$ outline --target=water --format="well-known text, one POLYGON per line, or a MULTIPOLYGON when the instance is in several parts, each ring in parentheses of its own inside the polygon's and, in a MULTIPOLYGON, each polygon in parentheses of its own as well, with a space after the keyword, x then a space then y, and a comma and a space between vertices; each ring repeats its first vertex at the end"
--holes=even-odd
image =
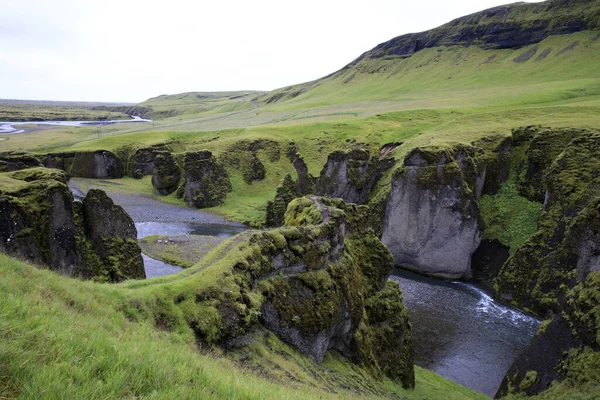
POLYGON ((183 268, 174 265, 168 264, 158 260, 152 258, 142 253, 142 257, 144 262, 144 267, 146 274, 147 278, 169 275, 177 273, 183 270, 183 268))
POLYGON ((26 130, 17 128, 16 127, 20 125, 56 126, 97 126, 108 125, 116 123, 145 122, 152 122, 152 120, 144 119, 140 117, 134 116, 130 119, 126 120, 90 121, 40 121, 18 122, 0 122, 0 134, 16 134, 26 132, 26 130))
POLYGON ((415 363, 493 398, 506 372, 518 354, 526 348, 541 322, 515 309, 498 304, 488 295, 472 285, 461 282, 448 282, 426 277, 403 270, 395 270, 390 279, 398 282, 403 293, 404 302, 409 311, 413 330, 413 340, 415 347, 415 363))
POLYGON ((183 235, 198 235, 224 237, 231 237, 248 229, 248 228, 242 225, 230 225, 206 223, 172 222, 155 222, 136 222, 135 224, 138 234, 138 238, 154 235, 168 236, 183 235))

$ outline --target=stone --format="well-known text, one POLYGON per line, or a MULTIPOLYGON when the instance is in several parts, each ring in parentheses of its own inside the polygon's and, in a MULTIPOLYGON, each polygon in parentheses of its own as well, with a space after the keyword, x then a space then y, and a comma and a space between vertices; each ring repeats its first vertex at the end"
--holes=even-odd
POLYGON ((156 155, 153 161, 152 174, 152 185, 157 192, 162 195, 167 195, 177 190, 181 177, 181 171, 172 154, 167 152, 166 152, 156 154, 156 155))
POLYGON ((137 231, 133 220, 121 206, 117 205, 108 197, 104 191, 96 189, 90 189, 83 201, 83 208, 86 232, 96 252, 108 267, 108 273, 111 281, 116 282, 128 279, 146 279, 143 260, 141 256, 141 251, 137 243, 137 231))
POLYGON ((223 203, 227 195, 232 189, 228 173, 222 164, 217 161, 210 151, 204 150, 198 152, 186 153, 184 168, 184 174, 185 186, 183 192, 184 199, 189 206, 200 208, 214 207, 223 203))
MULTIPOLYGON (((429 153, 421 149, 417 149, 406 157, 403 170, 394 175, 385 210, 382 231, 382 241, 390 250, 394 257, 395 264, 420 273, 450 279, 467 279, 471 277, 471 256, 480 243, 481 235, 478 205, 473 192, 470 188, 457 161, 450 153, 436 152, 429 153)), ((456 158, 462 158, 460 151, 456 158)))

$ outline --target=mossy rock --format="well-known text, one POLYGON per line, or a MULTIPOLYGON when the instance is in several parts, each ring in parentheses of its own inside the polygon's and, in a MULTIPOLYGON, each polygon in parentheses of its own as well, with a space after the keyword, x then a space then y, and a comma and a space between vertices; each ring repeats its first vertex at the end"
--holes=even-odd
POLYGON ((94 248, 107 267, 108 279, 113 282, 129 279, 142 279, 146 277, 140 248, 137 243, 137 231, 132 219, 121 206, 114 204, 104 191, 96 189, 90 189, 83 201, 83 210, 86 229, 86 233, 94 248))
POLYGON ((197 152, 186 153, 185 157, 184 172, 184 180, 183 196, 188 205, 198 208, 204 208, 216 206, 223 203, 228 193, 232 191, 232 186, 227 172, 223 165, 214 157, 210 151, 205 150, 197 152))
POLYGON ((181 171, 175 160, 175 159, 171 153, 164 152, 156 154, 156 155, 153 161, 152 174, 152 184, 154 189, 161 195, 167 195, 177 190, 182 176, 181 171))

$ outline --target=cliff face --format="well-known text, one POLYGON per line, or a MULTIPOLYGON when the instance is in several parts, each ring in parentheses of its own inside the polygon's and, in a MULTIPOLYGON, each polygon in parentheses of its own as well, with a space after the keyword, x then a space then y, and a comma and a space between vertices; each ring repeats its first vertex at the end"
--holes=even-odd
POLYGON ((226 196, 232 189, 228 174, 222 164, 213 156, 211 152, 204 150, 204 151, 189 153, 185 154, 184 177, 184 184, 178 192, 184 199, 188 205, 198 208, 203 208, 215 206, 222 204, 226 196))
MULTIPOLYGON (((230 347, 245 346, 257 331, 268 329, 284 341, 310 356, 315 362, 321 362, 326 351, 335 349, 378 376, 386 375, 401 381, 405 387, 414 387, 413 353, 411 329, 398 285, 386 281, 393 268, 393 261, 390 253, 365 225, 368 208, 345 203, 338 199, 303 197, 291 201, 285 216, 285 226, 277 229, 244 233, 231 244, 226 256, 199 271, 197 278, 188 279, 185 285, 174 284, 151 301, 168 305, 170 318, 156 313, 157 326, 169 329, 192 329, 201 342, 230 347)), ((157 308, 152 304, 144 304, 148 299, 133 300, 128 312, 145 314, 157 308)))
POLYGON ((497 395, 501 396, 514 392, 534 394, 547 390, 553 382, 563 381, 567 385, 586 385, 600 377, 600 346, 597 314, 600 304, 600 288, 598 276, 600 269, 600 174, 600 134, 591 130, 555 129, 532 127, 514 131, 515 142, 529 144, 518 187, 524 195, 544 200, 544 207, 537 225, 537 232, 504 264, 496 280, 496 288, 501 298, 547 319, 541 326, 527 351, 517 359, 508 372, 497 395))
POLYGON ((475 45, 487 49, 518 48, 537 43, 551 35, 562 35, 600 27, 600 3, 596 0, 550 0, 541 3, 531 4, 519 3, 493 8, 459 18, 432 30, 400 36, 378 45, 364 54, 350 65, 357 63, 362 59, 377 58, 388 56, 409 56, 425 48, 456 45, 461 46, 475 45))
POLYGON ((405 158, 403 170, 396 173, 392 180, 392 186, 388 197, 382 229, 382 241, 390 250, 394 257, 395 264, 426 274, 453 279, 471 277, 470 263, 472 254, 478 247, 481 237, 478 208, 475 193, 472 189, 476 182, 468 182, 468 174, 476 172, 477 166, 466 149, 461 149, 454 155, 449 152, 429 152, 418 148, 405 158))
POLYGON ((131 219, 119 206, 115 206, 103 192, 95 190, 84 199, 84 205, 75 201, 67 185, 67 175, 61 171, 42 168, 32 168, 2 175, 2 185, 0 185, 0 251, 45 266, 64 274, 89 279, 109 280, 114 282, 132 278, 145 278, 140 249, 137 245, 135 228, 131 219))

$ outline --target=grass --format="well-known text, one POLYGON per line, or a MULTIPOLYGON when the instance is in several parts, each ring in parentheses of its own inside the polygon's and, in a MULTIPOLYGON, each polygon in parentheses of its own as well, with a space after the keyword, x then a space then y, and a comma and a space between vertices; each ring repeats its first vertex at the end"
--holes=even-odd
POLYGON ((137 240, 143 252, 150 257, 170 264, 177 265, 184 268, 188 268, 199 262, 205 256, 225 239, 212 236, 189 235, 175 236, 170 237, 157 235, 153 235, 137 240))
POLYGON ((338 356, 332 354, 320 367, 274 338, 270 339, 283 353, 273 352, 268 368, 285 368, 305 372, 299 379, 283 374, 276 381, 262 374, 260 369, 244 368, 240 359, 200 346, 190 332, 158 330, 152 321, 127 319, 121 307, 127 299, 164 286, 168 282, 186 284, 177 276, 112 286, 66 278, 49 271, 37 268, 0 254, 0 398, 131 398, 161 398, 295 399, 346 398, 401 398, 413 399, 432 398, 479 399, 483 396, 428 371, 417 369, 417 388, 413 391, 403 390, 400 385, 391 381, 371 379, 366 372, 356 368, 338 356), (346 381, 360 387, 360 391, 342 389, 337 383, 346 381), (308 376, 304 368, 309 368, 314 373, 308 376))

